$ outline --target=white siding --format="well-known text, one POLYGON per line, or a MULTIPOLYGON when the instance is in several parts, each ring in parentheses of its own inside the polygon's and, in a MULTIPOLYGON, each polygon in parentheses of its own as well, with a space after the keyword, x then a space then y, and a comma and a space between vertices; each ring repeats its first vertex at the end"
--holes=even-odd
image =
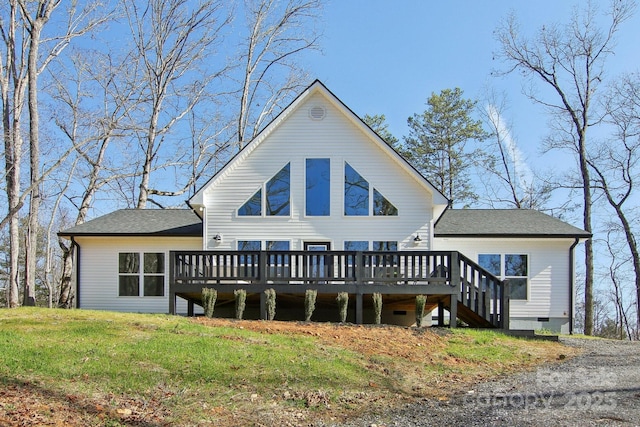
POLYGON ((327 99, 317 92, 300 105, 257 147, 204 192, 206 211, 204 249, 236 249, 237 240, 290 240, 291 249, 302 249, 303 241, 332 241, 332 249, 341 250, 345 240, 398 241, 400 249, 428 249, 432 211, 432 197, 425 187, 396 162, 391 160, 387 153, 370 140, 368 136, 327 99), (399 216, 344 217, 344 165, 346 161, 399 210, 399 216), (291 212, 289 217, 237 217, 237 209, 283 167, 291 162, 291 212), (331 214, 327 217, 305 217, 305 162, 306 158, 331 158, 331 214), (326 109, 326 117, 322 120, 312 120, 308 113, 310 107, 320 105, 326 109), (414 246, 413 238, 419 232, 423 242, 414 246), (212 238, 217 234, 223 235, 223 241, 217 244, 212 238))
POLYGON ((542 317, 557 318, 568 317, 570 304, 569 293, 570 266, 569 261, 569 249, 573 242, 573 239, 523 239, 441 238, 435 237, 434 244, 434 250, 454 250, 459 251, 477 263, 479 254, 502 254, 506 253, 517 254, 527 254, 529 259, 529 273, 528 300, 512 300, 510 307, 510 316, 516 318, 533 318, 542 317))
MULTIPOLYGON (((201 238, 162 237, 75 237, 81 251, 79 301, 80 307, 86 309, 149 313, 168 313, 169 307, 169 251, 174 250, 200 250, 202 246, 201 238), (165 252, 165 297, 118 297, 118 260, 120 252, 165 252)), ((182 299, 177 300, 182 303, 178 306, 178 312, 186 313, 186 305, 182 299)))

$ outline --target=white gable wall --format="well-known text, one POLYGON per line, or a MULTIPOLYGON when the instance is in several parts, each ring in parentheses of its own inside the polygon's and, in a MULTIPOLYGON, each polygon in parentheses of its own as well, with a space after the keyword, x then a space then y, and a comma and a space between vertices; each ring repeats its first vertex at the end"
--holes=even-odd
MULTIPOLYGON (((202 238, 172 237, 75 237, 80 247, 81 256, 80 271, 79 307, 85 309, 148 313, 168 313, 169 305, 169 251, 174 250, 200 250, 202 246, 202 238), (163 297, 155 296, 130 296, 122 297, 118 296, 119 256, 120 252, 161 252, 165 253, 165 292, 163 297)), ((177 308, 177 313, 187 313, 186 302, 178 297, 179 304, 177 308)))
POLYGON ((300 105, 259 145, 222 178, 217 180, 204 191, 204 202, 206 211, 204 249, 237 249, 237 240, 288 240, 292 250, 301 249, 304 241, 331 241, 333 249, 342 250, 344 240, 398 241, 400 249, 428 249, 433 207, 431 194, 402 167, 396 163, 338 109, 322 95, 315 93, 300 105), (237 211, 259 188, 289 162, 291 175, 291 211, 289 217, 238 217, 237 211), (344 216, 344 165, 346 161, 399 210, 398 216, 344 216), (331 215, 324 217, 305 217, 305 162, 306 158, 331 158, 331 215), (326 117, 322 120, 311 120, 309 110, 313 105, 326 108, 326 117), (422 241, 418 246, 412 241, 416 233, 420 233, 422 241), (217 244, 212 238, 217 234, 223 235, 223 241, 217 244))

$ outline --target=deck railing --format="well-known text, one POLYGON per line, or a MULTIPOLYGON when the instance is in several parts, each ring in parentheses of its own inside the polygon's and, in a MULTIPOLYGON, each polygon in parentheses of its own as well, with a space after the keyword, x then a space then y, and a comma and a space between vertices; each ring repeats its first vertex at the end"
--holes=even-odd
POLYGON ((253 284, 286 283, 359 283, 363 284, 378 283, 408 283, 413 282, 450 283, 449 273, 451 262, 451 252, 392 252, 316 251, 182 251, 171 253, 173 271, 172 282, 182 284, 218 284, 243 282, 253 284))
POLYGON ((321 292, 331 293, 344 290, 366 294, 376 292, 440 294, 457 295, 457 300, 468 309, 497 327, 505 328, 505 317, 501 313, 508 313, 508 285, 457 251, 215 251, 173 251, 170 255, 170 291, 172 295, 192 289, 196 293, 203 287, 215 287, 219 289, 240 287, 260 289, 277 285, 279 291, 302 292, 310 286, 321 292), (322 285, 331 285, 324 289, 322 285))

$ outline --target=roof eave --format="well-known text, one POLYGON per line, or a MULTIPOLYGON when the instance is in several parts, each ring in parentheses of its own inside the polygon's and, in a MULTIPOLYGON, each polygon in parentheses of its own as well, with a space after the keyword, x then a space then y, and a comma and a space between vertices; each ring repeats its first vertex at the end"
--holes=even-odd
POLYGON ((126 237, 203 237, 199 234, 191 233, 192 234, 184 233, 169 233, 165 232, 145 233, 67 233, 59 232, 57 235, 61 237, 126 237))
POLYGON ((485 234, 473 233, 464 234, 456 233, 458 234, 448 233, 438 233, 434 233, 434 237, 449 238, 553 238, 573 239, 577 238, 582 241, 590 239, 593 236, 590 234, 586 235, 582 234, 509 234, 489 233, 485 234))

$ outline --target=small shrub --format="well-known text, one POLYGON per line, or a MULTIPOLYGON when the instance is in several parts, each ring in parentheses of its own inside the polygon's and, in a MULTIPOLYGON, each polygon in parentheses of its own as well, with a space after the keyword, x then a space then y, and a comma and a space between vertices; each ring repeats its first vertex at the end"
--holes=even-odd
POLYGON ((382 294, 380 293, 374 293, 373 296, 373 302, 375 317, 375 324, 378 324, 377 325, 381 324, 382 302, 382 294))
POLYGON ((308 289, 305 293, 305 322, 309 322, 315 309, 315 306, 317 294, 317 290, 312 290, 308 289))
POLYGON ((241 320, 242 319, 246 304, 246 290, 242 289, 238 289, 234 291, 235 303, 235 307, 236 319, 241 320))
POLYGON ((265 290, 266 302, 267 320, 274 320, 276 311, 276 294, 275 289, 272 288, 265 290))
POLYGON ((339 292, 336 299, 337 301, 339 306, 339 310, 340 320, 342 323, 346 323, 349 296, 347 292, 339 292))
POLYGON ((422 325, 422 321, 424 317, 424 311, 426 303, 427 297, 424 295, 417 295, 416 298, 416 323, 417 327, 421 327, 422 325))
POLYGON ((215 305, 217 297, 217 290, 208 288, 202 288, 202 296, 204 312, 205 316, 209 318, 213 317, 215 305))

